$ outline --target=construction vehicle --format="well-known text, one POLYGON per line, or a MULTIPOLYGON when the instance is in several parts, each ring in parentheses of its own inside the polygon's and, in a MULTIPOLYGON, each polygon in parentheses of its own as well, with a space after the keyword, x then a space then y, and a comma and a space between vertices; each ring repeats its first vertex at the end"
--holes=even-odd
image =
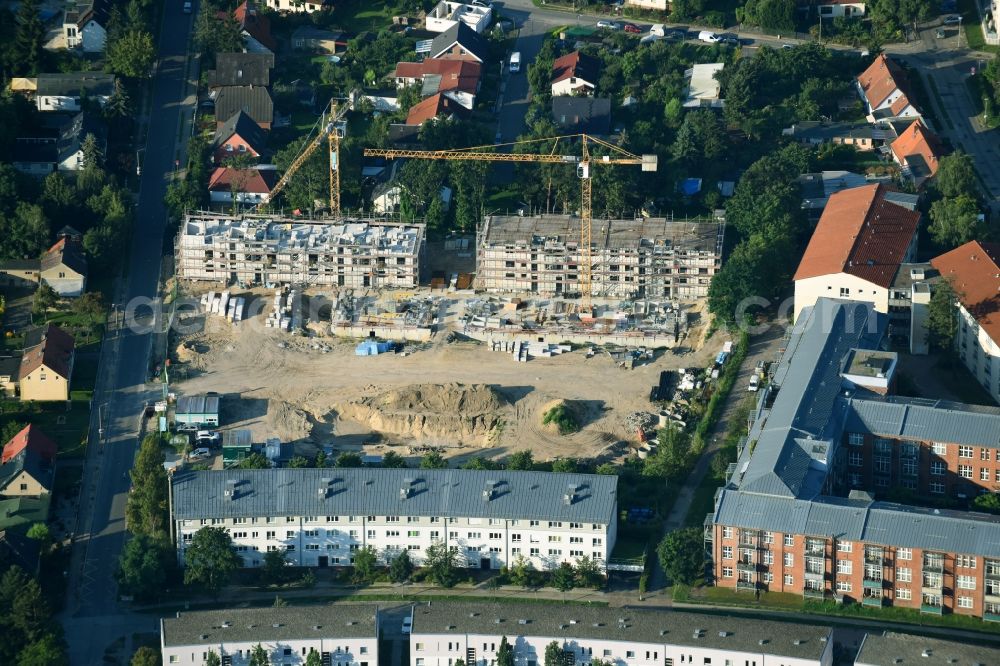
POLYGON ((256 207, 257 212, 263 210, 274 197, 281 192, 294 175, 326 139, 329 146, 329 198, 330 216, 337 217, 341 216, 340 197, 340 158, 339 151, 340 141, 346 134, 346 114, 350 107, 345 105, 339 108, 335 100, 331 99, 321 116, 308 135, 306 145, 269 193, 268 202, 261 202, 256 207))
POLYGON ((592 196, 591 167, 598 165, 640 165, 643 172, 655 172, 657 168, 657 158, 656 154, 636 155, 615 145, 586 134, 578 134, 493 145, 449 150, 418 150, 365 148, 364 153, 366 157, 404 158, 438 160, 464 160, 494 162, 522 162, 575 165, 581 182, 580 245, 580 286, 584 311, 591 311, 592 289, 592 196), (544 142, 555 142, 549 154, 509 152, 494 152, 495 148, 504 147, 525 146, 544 142), (560 154, 555 153, 560 141, 578 139, 582 150, 580 155, 560 154), (591 155, 591 145, 605 149, 611 154, 603 155, 591 155))

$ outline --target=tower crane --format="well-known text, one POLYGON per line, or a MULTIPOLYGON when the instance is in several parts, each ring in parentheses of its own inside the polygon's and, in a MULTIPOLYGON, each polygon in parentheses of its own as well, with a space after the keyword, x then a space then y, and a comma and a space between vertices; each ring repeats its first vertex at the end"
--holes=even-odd
POLYGON ((369 157, 402 158, 437 160, 467 160, 493 162, 522 162, 556 164, 575 164, 581 185, 580 245, 580 287, 585 310, 590 310, 592 297, 592 165, 640 165, 644 173, 657 171, 657 158, 656 154, 636 155, 615 145, 587 134, 577 134, 493 145, 447 150, 418 150, 365 148, 364 155, 369 157), (550 141, 555 142, 549 154, 531 153, 503 153, 490 151, 503 146, 523 146, 550 141), (556 154, 559 141, 564 140, 580 139, 581 154, 556 154), (606 149, 611 153, 607 155, 592 155, 590 149, 592 144, 606 149))
MULTIPOLYGON (((329 194, 330 214, 335 217, 339 217, 341 213, 340 204, 340 164, 339 145, 346 132, 346 123, 344 119, 349 109, 349 105, 338 107, 336 101, 331 99, 318 122, 310 132, 317 131, 316 136, 308 140, 307 144, 294 160, 269 193, 269 201, 279 194, 300 168, 320 146, 326 140, 329 146, 329 194)), ((260 212, 268 202, 260 202, 255 209, 260 212)))

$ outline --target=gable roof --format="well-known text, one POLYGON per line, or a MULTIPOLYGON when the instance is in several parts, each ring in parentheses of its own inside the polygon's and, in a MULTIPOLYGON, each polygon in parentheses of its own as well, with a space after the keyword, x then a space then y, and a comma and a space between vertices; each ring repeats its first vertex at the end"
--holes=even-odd
POLYGON ((238 169, 224 166, 215 168, 209 179, 208 188, 211 191, 231 193, 234 182, 240 193, 269 194, 274 187, 278 180, 277 171, 273 169, 238 169))
POLYGON ((436 58, 456 44, 460 45, 470 54, 481 62, 485 61, 489 53, 489 43, 485 38, 463 22, 459 21, 447 30, 441 33, 432 40, 430 56, 436 58))
POLYGON ((48 368, 69 381, 70 363, 75 346, 74 338, 55 325, 50 324, 44 328, 36 328, 28 332, 25 338, 25 347, 20 370, 20 378, 22 379, 44 364, 48 368))
POLYGON ((901 67, 883 53, 878 56, 875 60, 857 79, 862 91, 872 108, 877 107, 896 90, 901 91, 906 98, 908 87, 905 74, 901 67))
POLYGON ((38 522, 44 522, 48 519, 51 497, 51 493, 46 493, 38 497, 23 496, 6 499, 0 499, 0 530, 5 530, 20 526, 28 525, 38 522))
POLYGON ((460 104, 441 93, 438 93, 421 101, 410 108, 406 121, 406 125, 420 125, 427 121, 440 116, 450 116, 458 114, 464 114, 465 110, 460 104))
POLYGON ((880 183, 840 191, 831 196, 812 236, 794 277, 796 281, 813 277, 842 273, 850 274, 885 288, 891 285, 917 231, 921 214, 886 200, 887 188, 880 183))
POLYGON ((57 154, 60 161, 69 158, 80 150, 85 139, 88 134, 93 134, 102 152, 106 149, 107 132, 105 123, 95 114, 84 112, 79 112, 61 129, 57 144, 57 154))
POLYGON ((228 117, 223 125, 217 128, 213 141, 213 148, 217 149, 233 136, 237 135, 252 148, 255 153, 262 154, 266 139, 265 131, 244 111, 240 110, 228 117))
POLYGON ((216 68, 208 72, 208 88, 226 86, 253 85, 266 86, 270 85, 270 71, 274 66, 274 53, 218 53, 216 57, 216 68))
POLYGON ((56 456, 57 445, 36 426, 29 424, 16 434, 3 446, 0 464, 4 463, 25 449, 32 449, 45 458, 52 459, 56 456))
POLYGON ((1000 343, 1000 243, 990 243, 974 240, 931 260, 931 264, 937 269, 943 277, 952 281, 952 285, 961 303, 977 321, 994 342, 1000 343))
POLYGON ((25 472, 41 485, 45 492, 51 492, 53 472, 52 459, 44 457, 37 450, 26 448, 4 461, 0 466, 0 495, 14 478, 25 472))
POLYGON ((259 12, 250 0, 244 0, 233 12, 233 16, 244 32, 268 49, 272 51, 276 50, 278 44, 271 34, 269 18, 259 12))
POLYGON ((227 86, 219 89, 215 104, 216 118, 230 118, 238 112, 242 111, 258 124, 273 122, 273 101, 267 88, 260 86, 227 86))
POLYGON ((458 90, 472 94, 476 92, 482 72, 482 67, 481 63, 462 60, 428 58, 421 62, 400 62, 396 65, 395 78, 418 79, 423 79, 425 83, 425 91, 429 82, 433 79, 437 85, 430 93, 458 90))
POLYGON ((600 64, 598 60, 579 51, 575 51, 558 58, 553 63, 552 84, 574 77, 595 86, 599 77, 600 64))
POLYGON ((898 161, 904 163, 914 171, 914 175, 930 177, 936 174, 939 166, 939 159, 943 152, 943 148, 937 136, 923 125, 920 119, 915 121, 894 140, 891 145, 892 152, 898 161))
POLYGON ((45 252, 41 260, 40 268, 42 272, 61 266, 67 267, 82 276, 87 276, 87 262, 81 243, 65 238, 61 238, 45 252))
POLYGON ((112 5, 111 0, 91 0, 88 2, 83 2, 78 4, 73 8, 66 10, 64 22, 69 23, 75 23, 80 29, 84 28, 86 24, 92 20, 106 29, 110 18, 112 5))
POLYGON ((560 127, 590 134, 606 134, 610 133, 611 115, 611 99, 602 98, 563 96, 552 97, 552 114, 555 124, 560 127))
POLYGON ((79 96, 82 90, 89 96, 109 96, 113 94, 115 76, 100 72, 72 72, 68 73, 40 73, 37 77, 37 96, 79 96))

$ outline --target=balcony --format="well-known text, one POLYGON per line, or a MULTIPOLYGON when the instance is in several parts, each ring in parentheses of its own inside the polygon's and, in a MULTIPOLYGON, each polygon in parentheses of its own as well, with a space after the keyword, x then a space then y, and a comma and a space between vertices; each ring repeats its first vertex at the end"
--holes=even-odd
POLYGON ((883 604, 883 597, 866 596, 867 595, 862 598, 862 606, 871 607, 881 607, 883 604))
POLYGON ((984 613, 983 617, 984 621, 995 622, 1000 622, 1000 614, 994 613, 984 613))
POLYGON ((884 566, 886 562, 885 554, 881 553, 866 553, 865 558, 865 563, 869 564, 880 565, 884 566))
POLYGON ((751 561, 739 560, 737 563, 737 570, 744 571, 757 572, 757 564, 751 561))
POLYGON ((944 569, 943 560, 936 560, 925 560, 923 563, 923 572, 943 573, 944 569))
POLYGON ((814 571, 806 570, 804 573, 804 578, 807 580, 823 581, 826 577, 825 573, 821 571, 814 571))
POLYGON ((988 603, 996 603, 1000 604, 1000 590, 993 592, 987 590, 984 595, 984 601, 988 603))
POLYGON ((1000 580, 1000 569, 991 570, 988 566, 985 571, 985 578, 992 580, 1000 580))
POLYGON ((943 606, 940 605, 922 604, 920 608, 921 613, 939 615, 943 615, 943 606))
POLYGON ((883 579, 871 579, 867 577, 863 579, 863 587, 866 589, 882 589, 884 583, 883 579))
POLYGON ((805 555, 815 557, 825 557, 826 553, 825 545, 819 544, 811 545, 807 544, 805 548, 805 555))
POLYGON ((803 589, 803 597, 808 599, 812 599, 823 600, 826 594, 824 589, 813 589, 808 587, 803 589))
POLYGON ((736 584, 736 591, 747 591, 754 592, 758 589, 757 583, 740 580, 738 580, 736 584))

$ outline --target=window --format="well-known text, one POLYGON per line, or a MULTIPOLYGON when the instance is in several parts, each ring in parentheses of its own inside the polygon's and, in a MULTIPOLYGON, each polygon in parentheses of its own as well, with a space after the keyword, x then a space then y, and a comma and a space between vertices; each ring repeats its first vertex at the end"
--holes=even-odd
POLYGON ((917 476, 918 472, 918 464, 916 459, 901 459, 901 474, 905 476, 917 476))
POLYGON ((837 541, 837 548, 838 552, 851 553, 853 549, 853 545, 852 542, 846 541, 837 541))
POLYGON ((784 535, 783 539, 783 543, 785 547, 790 547, 794 546, 794 535, 784 535))
POLYGON ((793 576, 789 574, 785 574, 783 578, 783 582, 785 586, 793 586, 794 584, 794 578, 793 576))
POLYGON ((933 482, 929 484, 929 489, 931 493, 938 494, 944 494, 945 490, 944 484, 939 482, 933 482))
POLYGON ((896 580, 899 582, 904 582, 908 583, 912 581, 912 569, 903 567, 905 568, 896 568, 896 580))
POLYGON ((783 556, 783 562, 784 566, 789 567, 794 566, 794 555, 791 553, 785 553, 783 556))
POLYGON ((887 457, 876 457, 874 461, 874 468, 876 473, 880 473, 887 474, 891 471, 891 458, 887 457))
POLYGON ((990 459, 989 450, 985 448, 981 448, 980 451, 980 460, 985 461, 989 461, 990 459))
POLYGON ((733 550, 732 546, 723 546, 722 551, 722 555, 723 559, 732 559, 733 555, 733 550))
POLYGON ((969 609, 973 608, 973 601, 972 597, 964 596, 959 596, 957 599, 957 604, 959 608, 969 609))
POLYGON ((957 586, 959 589, 970 590, 976 590, 976 578, 972 576, 959 575, 957 578, 957 586))
POLYGON ((934 454, 939 455, 946 455, 947 451, 947 445, 942 443, 932 443, 932 450, 934 454))
POLYGON ((728 526, 724 526, 722 530, 723 534, 723 538, 727 539, 731 539, 733 535, 733 533, 732 528, 728 526))
POLYGON ((837 573, 840 574, 850 575, 853 571, 853 563, 849 560, 837 560, 837 573))
POLYGON ((977 563, 976 561, 976 557, 972 556, 964 555, 958 555, 955 559, 956 566, 962 568, 975 568, 977 563))
POLYGON ((904 561, 908 561, 912 560, 912 549, 908 548, 897 548, 896 555, 897 559, 904 561))
POLYGON ((768 550, 763 553, 763 564, 768 565, 772 565, 774 558, 773 551, 768 550))
POLYGON ((837 591, 842 592, 848 592, 848 593, 852 591, 852 584, 848 581, 838 580, 836 583, 836 587, 837 591))
POLYGON ((958 467, 959 475, 963 478, 971 479, 973 475, 973 467, 970 465, 959 465, 958 467))
POLYGON ((763 534, 763 540, 764 544, 774 544, 774 536, 772 532, 765 531, 763 534))
POLYGON ((850 289, 845 287, 841 287, 839 291, 839 293, 840 297, 845 298, 849 297, 850 293, 850 289))
POLYGON ((875 441, 875 449, 877 453, 884 455, 890 455, 892 450, 892 443, 890 440, 883 438, 877 438, 875 441))
POLYGON ((849 451, 849 465, 857 467, 861 466, 863 463, 863 456, 862 452, 858 451, 849 451))
POLYGON ((407 533, 408 538, 416 538, 420 536, 420 534, 419 530, 408 530, 407 533))
POLYGON ((933 475, 940 476, 945 474, 946 468, 946 463, 942 461, 933 461, 930 466, 930 473, 933 475))
POLYGON ((733 568, 731 567, 723 567, 722 570, 722 576, 725 578, 732 578, 733 576, 733 568))
POLYGON ((990 475, 990 470, 987 468, 980 468, 980 481, 989 481, 990 475))
POLYGON ((966 458, 970 459, 973 458, 973 447, 966 445, 962 445, 958 447, 959 453, 959 458, 966 458))
POLYGON ((855 446, 859 446, 863 445, 864 441, 864 435, 860 433, 849 433, 849 444, 855 446))
POLYGON ((895 593, 896 599, 906 601, 912 600, 911 590, 907 588, 896 588, 895 593))

